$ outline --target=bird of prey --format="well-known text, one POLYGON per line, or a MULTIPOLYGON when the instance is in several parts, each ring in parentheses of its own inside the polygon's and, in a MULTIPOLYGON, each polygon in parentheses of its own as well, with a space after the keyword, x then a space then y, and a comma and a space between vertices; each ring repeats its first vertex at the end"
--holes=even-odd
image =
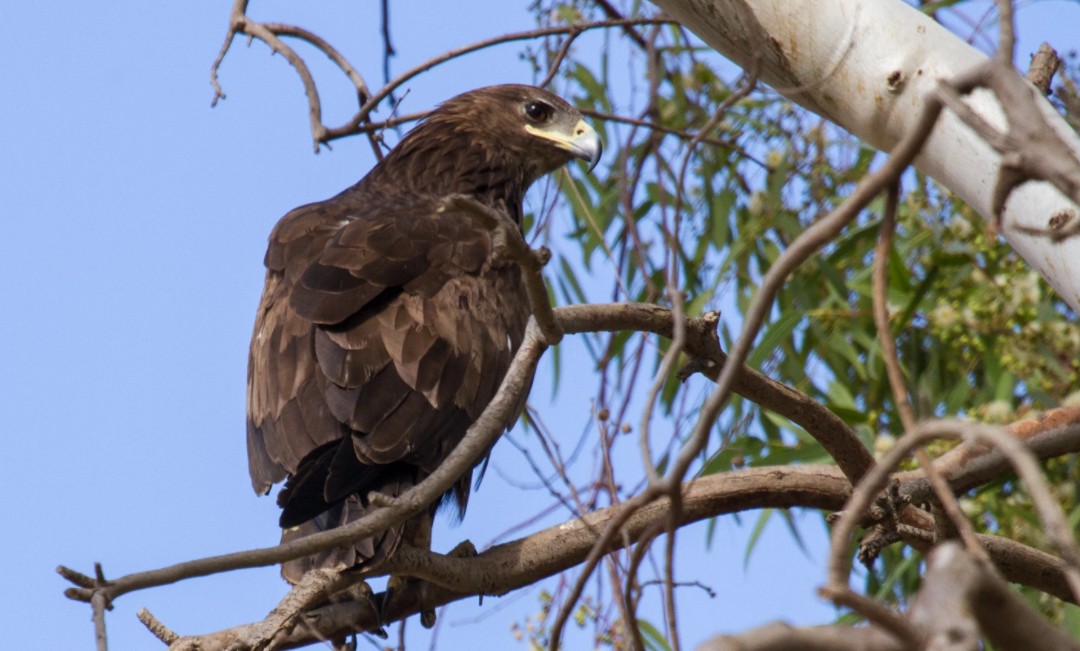
MULTIPOLYGON (((394 498, 419 482, 439 466, 492 399, 523 337, 531 311, 518 266, 493 260, 493 233, 467 212, 438 209, 446 195, 463 194, 510 217, 521 229, 524 193, 534 181, 577 157, 595 165, 602 150, 600 139, 570 104, 545 90, 524 85, 500 85, 467 92, 442 103, 359 182, 334 197, 294 209, 276 223, 265 258, 267 273, 250 347, 247 402, 247 445, 251 480, 258 495, 285 479, 279 498, 283 542, 345 524, 365 514, 372 491, 394 498)), ((428 549, 435 506, 399 526, 356 544, 283 564, 282 574, 295 584, 309 568, 370 568, 392 555, 402 542, 428 549)), ((469 496, 471 469, 442 498, 463 513, 469 496)))

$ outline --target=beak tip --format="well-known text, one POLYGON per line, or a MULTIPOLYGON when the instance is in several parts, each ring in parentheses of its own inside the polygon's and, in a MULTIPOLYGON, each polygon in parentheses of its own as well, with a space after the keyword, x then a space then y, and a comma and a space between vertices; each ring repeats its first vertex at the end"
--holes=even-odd
POLYGON ((602 156, 603 150, 603 142, 598 138, 596 138, 595 146, 588 160, 588 172, 591 173, 598 164, 602 156))
POLYGON ((590 129, 586 134, 578 138, 577 146, 573 150, 575 155, 582 160, 588 162, 588 171, 591 172, 598 164, 602 156, 603 150, 603 143, 598 134, 594 131, 590 129))

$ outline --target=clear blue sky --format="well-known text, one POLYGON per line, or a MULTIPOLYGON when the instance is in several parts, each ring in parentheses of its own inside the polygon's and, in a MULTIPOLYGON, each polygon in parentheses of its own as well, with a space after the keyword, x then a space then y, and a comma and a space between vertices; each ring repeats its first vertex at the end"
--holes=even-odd
MULTIPOLYGON (((61 563, 87 572, 99 560, 110 577, 180 561, 277 542, 277 510, 272 499, 253 496, 246 472, 243 418, 247 345, 263 276, 261 262, 267 233, 279 217, 295 205, 327 197, 357 180, 372 164, 369 146, 361 138, 335 143, 333 151, 312 155, 302 92, 292 69, 261 44, 236 43, 221 72, 228 99, 211 111, 208 71, 222 41, 230 2, 68 4, 9 2, 0 7, 8 56, 0 74, 0 225, 0 393, 1 525, 0 568, 8 593, 0 617, 5 649, 93 649, 89 607, 66 600, 54 568, 61 563)), ((742 565, 747 530, 724 518, 708 551, 701 526, 681 534, 681 579, 707 582, 719 592, 714 599, 695 598, 684 605, 686 644, 781 617, 798 624, 829 622, 833 611, 813 595, 823 576, 823 535, 813 516, 804 519, 810 556, 794 551, 783 527, 771 526, 749 566, 742 565)), ((160 648, 133 616, 144 605, 179 633, 204 632, 261 618, 286 590, 273 567, 202 579, 123 596, 108 617, 111 649, 160 648)), ((524 3, 491 2, 477 3, 394 3, 395 71, 472 40, 534 26, 524 3)), ((299 13, 295 2, 253 1, 254 17, 304 24, 340 46, 375 86, 382 79, 376 3, 329 2, 299 13)), ((517 596, 457 603, 444 613, 439 642, 446 648, 515 648, 508 626, 538 609, 536 591, 517 596)), ((521 491, 490 471, 463 524, 437 530, 436 549, 446 550, 465 536, 481 545, 548 502, 544 493, 521 491)), ((531 74, 512 45, 441 69, 412 83, 403 111, 419 110, 464 90, 489 83, 531 81, 531 74)), ((1078 4, 1047 2, 1023 10, 1025 47, 1046 38, 1062 51, 1077 48, 1078 4)), ((577 433, 587 418, 587 402, 564 387, 557 398, 564 425, 577 433)), ((330 124, 348 118, 349 89, 324 75, 330 124)), ((523 466, 512 446, 500 445, 492 462, 511 476, 523 466)), ((426 648, 426 634, 414 624, 407 635, 412 648, 426 648)), ((549 381, 541 377, 534 399, 547 401, 549 381)))

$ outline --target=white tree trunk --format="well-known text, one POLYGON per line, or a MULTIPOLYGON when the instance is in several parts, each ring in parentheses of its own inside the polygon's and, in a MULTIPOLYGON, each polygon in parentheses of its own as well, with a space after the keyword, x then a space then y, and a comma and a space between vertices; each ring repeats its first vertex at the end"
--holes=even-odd
MULTIPOLYGON (((764 54, 761 79, 792 100, 838 124, 876 148, 888 151, 909 131, 921 111, 924 95, 934 89, 938 79, 948 79, 985 61, 986 57, 925 15, 899 0, 652 0, 731 61, 748 68, 754 51, 764 54), (750 10, 769 38, 755 38, 756 28, 739 19, 750 10)), ((1046 230, 1052 217, 1061 213, 1080 219, 1080 210, 1047 182, 1028 182, 1013 191, 1005 207, 1003 234, 1007 241, 1053 285, 1073 310, 1080 313, 1080 236, 1054 243, 1049 237, 1022 233, 1017 226, 1046 230)), ((985 218, 992 218, 992 197, 1001 157, 946 109, 915 166, 966 201, 985 218)), ((1004 130, 1007 122, 993 93, 980 89, 967 98, 968 105, 995 127, 1004 130)), ((1038 101, 1056 131, 1080 160, 1080 139, 1043 98, 1038 101)))

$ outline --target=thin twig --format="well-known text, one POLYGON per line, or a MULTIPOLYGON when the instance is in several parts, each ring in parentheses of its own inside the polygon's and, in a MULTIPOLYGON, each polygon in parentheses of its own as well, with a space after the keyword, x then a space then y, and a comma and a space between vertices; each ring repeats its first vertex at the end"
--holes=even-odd
POLYGON ((340 127, 327 129, 326 141, 353 134, 357 128, 379 104, 398 88, 415 77, 439 65, 473 52, 502 44, 576 32, 632 25, 663 24, 672 23, 671 19, 644 18, 640 19, 612 20, 577 25, 550 27, 512 33, 487 39, 454 49, 432 58, 406 71, 377 91, 359 110, 350 120, 340 127))
POLYGON ((219 100, 227 98, 219 82, 218 73, 221 66, 234 38, 242 29, 247 6, 249 0, 235 0, 230 12, 228 31, 219 52, 211 66, 211 83, 214 90, 214 96, 211 103, 212 107, 216 106, 219 100))
MULTIPOLYGON (((321 37, 301 27, 278 23, 266 23, 265 27, 275 34, 293 37, 309 43, 327 55, 349 79, 356 90, 358 105, 363 105, 370 96, 370 92, 363 78, 352 64, 335 48, 321 37)), ((383 159, 383 151, 373 130, 365 130, 377 161, 383 159)), ((319 145, 319 134, 314 132, 316 151, 319 145)), ((320 114, 320 126, 326 127, 321 122, 320 114)))
POLYGON ((582 32, 580 31, 572 31, 566 37, 550 63, 548 71, 544 78, 537 86, 542 88, 546 88, 551 84, 555 77, 562 62, 568 54, 573 43, 582 32))
POLYGON ((104 593, 99 591, 95 592, 91 600, 95 633, 96 651, 108 651, 108 646, 106 629, 105 612, 108 606, 108 599, 104 593))
POLYGON ((658 485, 661 479, 655 468, 650 442, 650 429, 653 411, 663 388, 672 377, 675 366, 686 345, 686 319, 681 292, 676 287, 670 296, 673 307, 671 314, 673 319, 671 342, 661 361, 653 382, 647 394, 639 426, 639 446, 647 480, 650 485, 658 485))
POLYGON ((1003 453, 1026 486, 1051 543, 1065 561, 1064 572, 1075 598, 1080 599, 1080 552, 1059 505, 1050 491, 1032 452, 1001 428, 978 424, 943 420, 921 424, 901 438, 879 463, 856 487, 842 515, 834 524, 828 568, 828 588, 832 593, 846 592, 850 562, 847 552, 849 541, 862 513, 866 511, 874 497, 883 490, 890 474, 911 450, 935 438, 981 439, 997 448, 1003 453))
POLYGON ((653 121, 610 113, 587 108, 579 108, 582 114, 589 117, 641 127, 657 132, 672 135, 684 140, 697 140, 702 143, 731 150, 738 154, 740 158, 754 163, 766 170, 772 169, 768 164, 740 146, 736 141, 700 135, 705 130, 694 132, 669 127, 653 121))
POLYGON ((161 622, 146 608, 142 608, 136 614, 137 619, 156 637, 161 641, 167 645, 172 645, 180 639, 180 636, 174 632, 161 622))
MULTIPOLYGON (((904 431, 912 431, 916 425, 916 417, 909 398, 894 338, 889 324, 888 301, 888 268, 892 239, 896 226, 896 213, 899 200, 900 189, 898 181, 889 187, 878 240, 876 245, 872 271, 872 296, 874 319, 887 376, 904 431)), ((919 465, 924 471, 948 520, 936 518, 934 539, 937 543, 953 530, 959 533, 969 553, 984 561, 989 559, 977 540, 975 532, 963 513, 947 481, 938 471, 924 446, 915 448, 915 455, 919 465)))
POLYGON ((892 240, 896 227, 896 212, 900 193, 899 182, 889 185, 872 267, 872 293, 874 318, 880 344, 882 348, 884 365, 892 392, 895 406, 900 416, 901 425, 904 430, 913 429, 916 423, 915 414, 908 396, 896 346, 889 323, 887 295, 888 271, 892 240))

